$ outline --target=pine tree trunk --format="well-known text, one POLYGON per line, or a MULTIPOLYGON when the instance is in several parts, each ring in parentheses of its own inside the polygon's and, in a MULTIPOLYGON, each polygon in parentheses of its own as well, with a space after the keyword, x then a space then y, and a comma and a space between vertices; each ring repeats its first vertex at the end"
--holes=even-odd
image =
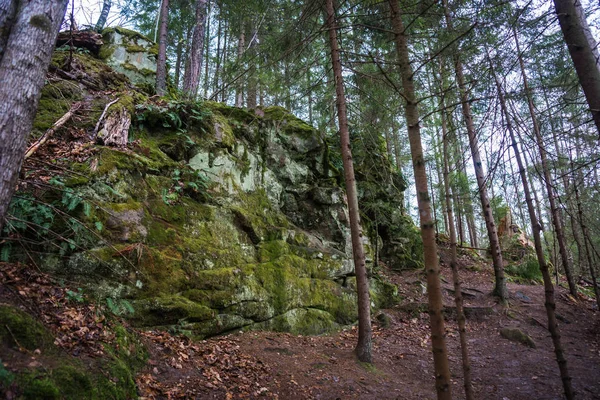
POLYGON ((103 4, 100 16, 95 26, 94 30, 98 32, 102 31, 106 23, 110 9, 112 4, 112 0, 103 0, 103 4))
POLYGON ((507 129, 510 135, 511 143, 517 162, 532 226, 535 248, 539 264, 539 267, 543 277, 545 292, 545 304, 548 321, 548 329, 551 335, 559 368, 565 394, 568 399, 573 399, 574 396, 566 360, 560 339, 560 333, 557 322, 555 310, 556 306, 554 296, 554 289, 542 246, 541 233, 541 229, 535 211, 523 162, 521 158, 517 143, 516 138, 513 132, 510 116, 507 109, 502 88, 494 70, 493 66, 488 54, 488 59, 495 82, 502 111, 504 115, 507 129))
POLYGON ((419 116, 413 78, 413 72, 410 63, 408 45, 404 26, 398 4, 398 0, 389 0, 393 28, 399 67, 402 78, 402 86, 406 103, 405 111, 417 196, 420 220, 421 234, 424 250, 424 259, 427 276, 427 286, 430 320, 432 347, 433 353, 437 395, 438 399, 451 399, 451 385, 447 350, 446 348, 442 298, 440 279, 440 272, 432 213, 428 189, 425 161, 423 155, 419 122, 419 116))
POLYGON ((462 293, 460 278, 458 271, 457 250, 457 240, 456 231, 453 220, 452 198, 450 189, 449 174, 449 155, 446 123, 444 102, 443 97, 440 105, 442 125, 443 161, 443 175, 444 189, 446 200, 446 211, 448 218, 448 222, 451 256, 450 265, 452 272, 455 295, 455 301, 457 312, 457 319, 461 349, 462 363, 466 399, 470 400, 474 399, 471 377, 471 368, 468 350, 466 331, 466 318, 464 313, 462 293))
POLYGON ((166 92, 166 52, 167 42, 168 16, 169 0, 162 0, 161 4, 160 15, 159 40, 159 45, 157 62, 156 81, 156 94, 163 97, 166 92))
POLYGON ((66 10, 67 0, 31 0, 20 3, 17 9, 17 2, 3 3, 2 7, 6 6, 6 12, 0 10, 0 27, 8 28, 10 33, 4 38, 5 48, 0 54, 0 117, 0 233, 2 230, 7 210, 15 188, 26 147, 27 138, 31 130, 45 80, 47 70, 55 44, 59 28, 66 10))
POLYGON ((248 50, 249 50, 248 70, 247 91, 247 102, 246 106, 251 109, 255 109, 257 105, 257 85, 258 81, 257 76, 257 49, 258 33, 255 26, 251 37, 248 50))
POLYGON ((600 59, 596 43, 585 18, 585 14, 580 0, 554 0, 555 9, 558 17, 559 23, 581 85, 598 131, 600 135, 600 59))
MULTIPOLYGON (((454 52, 454 58, 455 70, 457 82, 459 89, 463 116, 465 120, 474 167, 483 214, 486 225, 492 258, 495 276, 495 287, 493 293, 503 302, 508 301, 508 293, 504 273, 503 260, 495 222, 487 192, 485 174, 483 168, 483 164, 480 156, 478 140, 474 125, 464 77, 462 63, 458 52, 454 52)), ((453 27, 447 0, 443 0, 445 17, 448 28, 452 33, 453 27)))
POLYGON ((355 178, 350 144, 346 105, 343 82, 342 70, 337 39, 337 24, 334 11, 333 0, 326 0, 326 12, 327 18, 326 25, 329 32, 329 39, 334 77, 335 81, 339 128, 341 141, 341 146, 347 194, 353 254, 357 284, 359 324, 359 334, 358 341, 355 351, 359 360, 368 363, 372 363, 372 336, 370 316, 370 306, 369 291, 363 244, 363 235, 360 221, 355 178))
POLYGON ((566 274, 570 292, 574 297, 578 296, 576 283, 573 276, 572 267, 569 257, 565 241, 565 236, 559 209, 556 203, 554 191, 548 165, 546 148, 540 130, 535 111, 531 92, 529 88, 528 81, 516 31, 513 26, 513 35, 516 45, 519 64, 530 115, 532 120, 534 133, 540 154, 542 170, 546 187, 554 227, 562 263, 566 274))
POLYGON ((196 3, 195 17, 196 17, 192 40, 192 47, 188 59, 184 75, 183 90, 186 96, 191 99, 195 99, 197 96, 199 86, 201 69, 203 62, 204 49, 207 0, 197 0, 196 3))

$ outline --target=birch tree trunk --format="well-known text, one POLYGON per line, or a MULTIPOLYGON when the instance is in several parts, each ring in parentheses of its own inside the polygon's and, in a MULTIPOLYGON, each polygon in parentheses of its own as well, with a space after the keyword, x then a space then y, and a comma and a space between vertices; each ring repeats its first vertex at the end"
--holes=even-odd
POLYGON ((95 26, 94 30, 98 32, 102 31, 107 21, 108 16, 112 4, 112 0, 103 0, 103 4, 100 16, 95 26))
POLYGON ((196 19, 193 31, 192 46, 188 59, 184 75, 183 90, 186 96, 193 99, 197 97, 200 79, 200 74, 203 62, 207 7, 207 0, 196 0, 196 19))
POLYGON ((0 27, 8 30, 0 32, 5 46, 4 51, 0 42, 0 221, 0 231, 2 230, 7 209, 14 192, 26 147, 27 138, 31 130, 48 67, 57 37, 58 31, 66 10, 68 0, 31 0, 27 1, 4 1, 0 7, 0 27))
POLYGON ((579 81, 581 85, 598 131, 600 135, 600 60, 596 41, 594 39, 586 20, 584 11, 580 0, 554 0, 555 9, 562 32, 578 76, 579 81))
POLYGON ((372 338, 369 291, 363 243, 363 235, 360 221, 356 186, 350 142, 342 70, 337 39, 337 24, 334 11, 333 0, 326 0, 326 25, 329 32, 329 39, 331 50, 331 55, 336 91, 336 101, 341 142, 341 146, 348 204, 353 254, 357 285, 359 328, 357 345, 355 351, 359 360, 368 363, 372 363, 372 338))
POLYGON ((157 62, 156 81, 156 94, 163 97, 166 92, 166 50, 167 44, 168 22, 168 16, 169 0, 162 0, 161 4, 160 15, 159 40, 159 45, 157 62))
POLYGON ((507 129, 510 135, 511 143, 517 162, 531 222, 534 239, 534 244, 539 265, 543 277, 545 293, 545 305, 548 321, 548 329, 551 335, 563 385, 564 392, 567 399, 573 399, 573 391, 567 365, 567 361, 565 357, 560 338, 560 333, 557 322, 555 310, 556 306, 554 295, 554 288, 545 257, 542 245, 541 234, 541 227, 538 222, 532 197, 529 188, 529 184, 525 170, 524 164, 521 158, 516 139, 512 126, 510 116, 507 109, 502 88, 498 79, 495 73, 493 65, 488 54, 488 60, 495 82, 502 111, 504 115, 507 129))
POLYGON ((445 338, 445 334, 439 264, 433 219, 428 188, 426 169, 422 146, 419 122, 419 117, 413 79, 414 75, 410 63, 408 45, 404 25, 397 0, 389 0, 391 15, 399 67, 402 78, 403 96, 406 102, 405 113, 412 158, 420 220, 421 235, 424 249, 424 260, 427 277, 427 286, 432 346, 436 384, 437 399, 451 399, 451 382, 445 338))

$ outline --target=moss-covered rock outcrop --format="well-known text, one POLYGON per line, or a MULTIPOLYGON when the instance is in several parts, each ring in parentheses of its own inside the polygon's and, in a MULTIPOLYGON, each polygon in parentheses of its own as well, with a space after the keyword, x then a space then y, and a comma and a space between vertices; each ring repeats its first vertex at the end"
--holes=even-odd
MULTIPOLYGON (((279 106, 249 111, 216 103, 150 99, 126 83, 117 92, 131 116, 130 143, 126 146, 108 147, 86 142, 86 155, 66 166, 73 172, 55 178, 40 197, 77 220, 48 218, 47 229, 68 240, 58 251, 46 242, 40 263, 45 270, 82 281, 99 299, 128 299, 136 310, 131 319, 138 326, 161 326, 204 337, 238 329, 274 329, 316 335, 355 322, 357 317, 352 255, 345 196, 335 158, 336 149, 321 133, 279 106)), ((385 160, 376 168, 358 168, 361 199, 365 204, 365 219, 381 258, 400 267, 420 265, 419 239, 411 222, 402 212, 402 180, 385 160)), ((379 278, 373 264, 375 246, 365 238, 371 272, 372 307, 376 308, 391 305, 397 297, 396 288, 379 278)), ((88 86, 62 80, 61 85, 77 84, 68 102, 102 95, 88 86)), ((131 40, 139 45, 147 39, 117 29, 104 34, 131 40)), ((121 74, 107 75, 95 58, 88 67, 98 71, 95 77, 110 76, 128 81, 121 74)), ((92 109, 97 114, 81 116, 93 120, 108 102, 107 98, 92 109)), ((93 134, 93 121, 80 128, 93 134)), ((385 158, 371 157, 371 164, 385 158)), ((52 89, 46 89, 48 98, 54 95, 52 89)), ((138 53, 139 48, 129 48, 129 53, 138 53)), ((39 116, 49 112, 42 106, 39 116)))

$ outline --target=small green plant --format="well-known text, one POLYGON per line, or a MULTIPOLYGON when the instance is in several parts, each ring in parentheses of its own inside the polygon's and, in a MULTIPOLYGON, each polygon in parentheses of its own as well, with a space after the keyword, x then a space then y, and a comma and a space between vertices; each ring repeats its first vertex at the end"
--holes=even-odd
POLYGON ((120 316, 130 314, 134 314, 135 310, 131 303, 127 300, 123 299, 114 299, 109 296, 106 300, 107 307, 110 312, 115 315, 120 316))
POLYGON ((83 290, 82 288, 78 288, 76 292, 71 290, 67 290, 66 293, 67 300, 71 302, 82 303, 85 301, 83 290))
POLYGON ((142 104, 136 106, 137 112, 137 123, 141 128, 148 127, 166 128, 173 129, 181 133, 185 132, 193 125, 206 119, 211 116, 211 111, 200 102, 185 100, 173 100, 169 101, 162 101, 155 103, 150 102, 142 104))
POLYGON ((0 388, 7 388, 11 385, 14 380, 14 376, 11 372, 7 370, 2 362, 1 358, 0 360, 0 388))

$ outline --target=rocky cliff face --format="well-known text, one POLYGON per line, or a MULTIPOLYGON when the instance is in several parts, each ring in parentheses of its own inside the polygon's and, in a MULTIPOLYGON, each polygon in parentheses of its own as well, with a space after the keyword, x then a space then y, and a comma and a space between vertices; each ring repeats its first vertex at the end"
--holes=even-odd
MULTIPOLYGON (((61 218, 48 217, 45 231, 32 232, 31 226, 8 225, 6 234, 35 241, 50 230, 60 235, 40 244, 46 253, 37 259, 45 270, 83 282, 85 289, 99 298, 117 302, 124 298, 136 308, 130 319, 139 325, 168 327, 203 337, 238 329, 270 329, 317 335, 356 321, 355 288, 346 203, 339 170, 335 166, 336 150, 320 133, 279 106, 247 111, 212 102, 196 103, 150 99, 125 77, 89 55, 76 54, 76 65, 86 82, 51 75, 36 125, 41 131, 45 122, 60 118, 63 109, 78 100, 85 102, 82 113, 38 157, 51 157, 66 146, 78 152, 67 151, 55 161, 59 168, 44 190, 39 190, 39 173, 21 186, 21 196, 52 205, 51 212, 60 213, 61 218), (129 145, 116 147, 93 144, 94 129, 103 109, 113 98, 118 100, 103 113, 131 119, 129 145), (62 108, 45 107, 56 104, 60 100, 62 108)), ((402 185, 383 156, 370 154, 368 160, 380 164, 359 175, 358 187, 365 207, 364 220, 371 240, 364 239, 370 257, 372 305, 375 309, 395 302, 396 288, 379 277, 373 262, 375 254, 399 268, 420 265, 420 246, 416 229, 402 212, 402 185)), ((7 258, 26 257, 21 248, 13 246, 7 258)), ((23 202, 15 201, 11 212, 27 214, 23 202)), ((65 56, 57 52, 54 63, 59 67, 65 56)), ((111 43, 111 54, 119 53, 118 43, 111 43)))

